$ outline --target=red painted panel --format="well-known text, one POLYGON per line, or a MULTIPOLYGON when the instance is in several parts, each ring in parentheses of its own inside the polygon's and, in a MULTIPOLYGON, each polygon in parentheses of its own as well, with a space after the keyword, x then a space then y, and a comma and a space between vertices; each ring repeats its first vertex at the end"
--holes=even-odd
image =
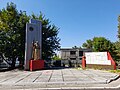
POLYGON ((85 69, 86 65, 85 55, 84 57, 83 55, 82 60, 82 68, 85 69))
POLYGON ((114 67, 114 70, 116 70, 116 64, 112 57, 111 56, 109 52, 107 52, 108 61, 109 60, 111 60, 111 65, 115 66, 114 67))
POLYGON ((30 71, 43 69, 44 67, 44 60, 30 60, 30 71))

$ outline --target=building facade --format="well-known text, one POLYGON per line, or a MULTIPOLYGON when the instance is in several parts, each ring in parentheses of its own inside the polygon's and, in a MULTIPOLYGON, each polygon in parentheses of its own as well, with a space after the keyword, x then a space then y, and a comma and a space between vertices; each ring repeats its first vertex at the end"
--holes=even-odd
POLYGON ((67 60, 71 61, 73 63, 81 63, 82 59, 82 56, 84 56, 85 52, 89 52, 93 51, 90 49, 76 48, 62 48, 61 47, 59 56, 63 61, 67 60))

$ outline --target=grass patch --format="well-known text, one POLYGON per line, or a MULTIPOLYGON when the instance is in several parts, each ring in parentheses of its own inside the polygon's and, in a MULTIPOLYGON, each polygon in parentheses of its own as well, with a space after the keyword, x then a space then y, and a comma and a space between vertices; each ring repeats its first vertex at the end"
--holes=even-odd
POLYGON ((84 70, 81 68, 75 68, 78 70, 84 70))
POLYGON ((116 73, 120 74, 120 70, 109 70, 109 72, 116 73))

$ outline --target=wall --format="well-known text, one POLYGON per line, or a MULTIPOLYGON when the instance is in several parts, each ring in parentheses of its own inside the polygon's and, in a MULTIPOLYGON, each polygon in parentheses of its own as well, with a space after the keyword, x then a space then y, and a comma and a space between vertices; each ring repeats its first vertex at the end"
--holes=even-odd
POLYGON ((104 69, 114 69, 115 71, 116 67, 116 66, 115 62, 111 56, 109 52, 86 52, 85 54, 86 60, 85 58, 86 62, 86 66, 89 68, 93 68, 104 69))
POLYGON ((109 60, 108 60, 107 56, 107 52, 87 52, 86 54, 85 52, 86 60, 86 64, 98 64, 107 65, 111 65, 111 61, 109 60))

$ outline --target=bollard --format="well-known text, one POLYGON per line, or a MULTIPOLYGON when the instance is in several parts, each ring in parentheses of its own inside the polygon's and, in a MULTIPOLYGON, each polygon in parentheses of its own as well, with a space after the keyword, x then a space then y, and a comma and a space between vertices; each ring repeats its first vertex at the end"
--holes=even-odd
POLYGON ((86 67, 86 62, 85 58, 87 57, 83 56, 82 57, 82 69, 85 69, 86 67))

